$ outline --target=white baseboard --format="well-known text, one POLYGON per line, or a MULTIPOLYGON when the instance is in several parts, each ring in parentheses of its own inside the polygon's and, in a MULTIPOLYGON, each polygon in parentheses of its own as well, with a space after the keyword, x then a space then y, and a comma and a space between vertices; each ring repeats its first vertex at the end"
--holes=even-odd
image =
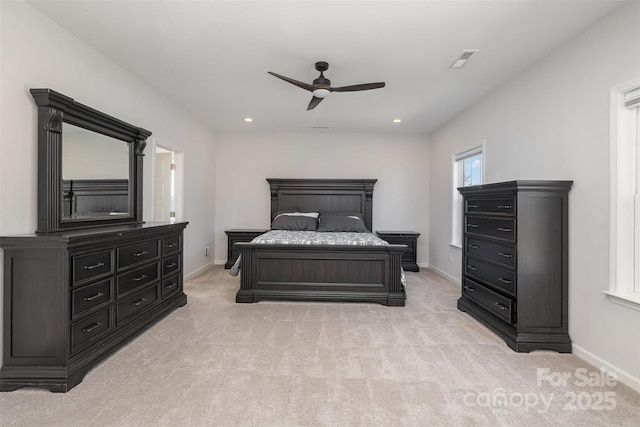
POLYGON ((612 365, 599 357, 579 346, 572 344, 572 353, 576 356, 593 365, 599 368, 602 367, 608 372, 615 373, 617 379, 634 390, 640 393, 640 379, 636 378, 624 371, 612 365))
POLYGON ((449 280, 458 285, 460 285, 460 280, 443 271, 432 265, 433 266, 427 267, 431 270, 437 274, 449 280))
POLYGON ((198 275, 212 266, 216 264, 216 263, 217 262, 213 261, 209 263, 208 263, 197 269, 189 273, 184 276, 183 280, 187 280, 194 277, 198 275))

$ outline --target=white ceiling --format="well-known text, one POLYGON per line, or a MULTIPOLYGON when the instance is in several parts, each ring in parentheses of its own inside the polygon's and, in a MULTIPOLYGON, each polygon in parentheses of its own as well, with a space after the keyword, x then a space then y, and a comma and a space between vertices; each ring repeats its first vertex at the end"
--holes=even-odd
POLYGON ((622 4, 619 0, 391 1, 61 1, 27 1, 79 38, 195 115, 217 132, 273 131, 280 132, 431 132, 472 104, 540 59, 622 4), (318 75, 313 63, 321 60, 329 62, 330 68, 324 75, 336 86, 382 81, 386 82, 386 88, 360 92, 333 93, 312 111, 306 111, 310 93, 267 74, 269 70, 310 84, 318 75), (462 70, 448 68, 464 49, 480 49, 462 70), (244 123, 244 117, 253 117, 253 123, 244 123), (394 118, 402 118, 400 125, 391 123, 394 118), (311 129, 315 126, 330 126, 330 129, 311 129))

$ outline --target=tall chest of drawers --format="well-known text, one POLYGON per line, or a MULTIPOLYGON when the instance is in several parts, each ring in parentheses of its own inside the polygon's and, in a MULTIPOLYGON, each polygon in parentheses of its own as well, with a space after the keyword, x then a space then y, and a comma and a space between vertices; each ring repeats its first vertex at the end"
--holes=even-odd
POLYGON ((468 313, 504 339, 513 350, 523 353, 543 348, 562 352, 571 352, 571 342, 568 332, 568 194, 573 181, 512 181, 508 182, 457 188, 464 198, 463 225, 462 292, 457 308, 468 313))
POLYGON ((183 288, 183 231, 188 223, 149 223, 144 225, 118 226, 71 232, 4 237, 0 238, 0 247, 4 249, 3 365, 0 371, 0 391, 8 391, 25 386, 37 386, 64 393, 81 382, 86 372, 132 337, 187 301, 183 288))

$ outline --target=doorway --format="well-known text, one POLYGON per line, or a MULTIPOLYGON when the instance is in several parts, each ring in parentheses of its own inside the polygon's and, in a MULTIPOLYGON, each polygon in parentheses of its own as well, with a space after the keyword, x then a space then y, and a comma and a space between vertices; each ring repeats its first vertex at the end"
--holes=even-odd
POLYGON ((153 217, 153 221, 164 222, 173 222, 181 220, 182 216, 182 153, 174 151, 172 149, 155 144, 154 157, 153 217))

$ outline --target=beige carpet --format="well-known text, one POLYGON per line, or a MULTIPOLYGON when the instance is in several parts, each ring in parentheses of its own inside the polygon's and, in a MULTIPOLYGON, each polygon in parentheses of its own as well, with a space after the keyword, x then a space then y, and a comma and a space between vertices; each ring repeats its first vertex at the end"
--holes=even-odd
POLYGON ((189 302, 92 370, 78 386, 64 395, 37 389, 26 389, 0 394, 0 426, 399 426, 640 426, 640 395, 624 385, 600 382, 598 369, 573 356, 544 351, 522 354, 513 353, 501 340, 455 307, 460 288, 430 272, 408 273, 408 300, 405 308, 391 308, 370 304, 304 303, 280 303, 234 304, 239 278, 230 276, 219 266, 185 284, 189 302), (565 385, 555 385, 552 381, 565 374, 565 385), (595 386, 583 385, 583 377, 588 377, 595 386), (545 369, 546 376, 538 373, 538 368, 545 369))

